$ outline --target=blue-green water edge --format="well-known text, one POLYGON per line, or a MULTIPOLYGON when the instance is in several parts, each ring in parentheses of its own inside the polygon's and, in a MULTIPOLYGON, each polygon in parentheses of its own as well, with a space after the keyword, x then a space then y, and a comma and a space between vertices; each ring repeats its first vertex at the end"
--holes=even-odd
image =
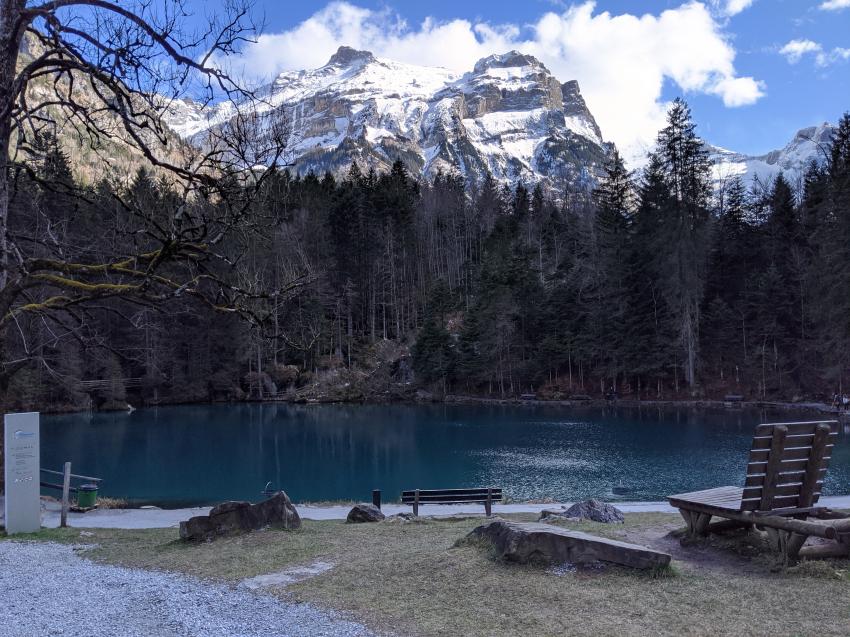
MULTIPOLYGON (((266 482, 286 490, 295 501, 352 499, 369 500, 372 488, 382 488, 385 500, 397 500, 401 489, 498 486, 515 499, 553 498, 564 502, 593 496, 609 500, 659 500, 672 493, 713 486, 742 483, 753 427, 758 423, 801 419, 791 412, 767 413, 755 410, 703 410, 680 408, 591 406, 580 408, 540 405, 320 405, 244 404, 182 406, 140 409, 132 413, 88 413, 42 416, 42 467, 58 469, 64 460, 73 460, 73 472, 103 477, 102 493, 138 502, 174 506, 211 503, 229 499, 257 500, 266 482)), ((825 494, 850 494, 850 425, 842 425, 825 487, 825 494)))

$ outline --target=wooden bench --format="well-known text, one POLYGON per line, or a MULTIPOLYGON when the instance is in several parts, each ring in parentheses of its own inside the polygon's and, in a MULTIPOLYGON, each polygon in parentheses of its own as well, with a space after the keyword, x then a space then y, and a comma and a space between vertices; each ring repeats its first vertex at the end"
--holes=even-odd
POLYGON ((418 489, 403 491, 401 497, 402 504, 412 505, 414 515, 418 516, 419 504, 452 504, 469 503, 484 504, 486 516, 490 516, 492 512, 492 503, 502 501, 502 488, 469 488, 462 489, 422 490, 418 489))
POLYGON ((850 520, 824 507, 816 507, 838 432, 837 421, 817 421, 757 425, 752 444, 744 487, 726 486, 670 496, 668 501, 681 512, 691 536, 700 536, 712 531, 738 526, 756 526, 767 531, 775 548, 783 553, 788 562, 795 562, 799 556, 821 557, 831 555, 850 555, 850 520), (803 545, 809 536, 838 540, 838 545, 814 547, 803 551, 803 545), (713 515, 726 521, 710 525, 713 515), (809 517, 816 518, 818 522, 809 521, 809 517))

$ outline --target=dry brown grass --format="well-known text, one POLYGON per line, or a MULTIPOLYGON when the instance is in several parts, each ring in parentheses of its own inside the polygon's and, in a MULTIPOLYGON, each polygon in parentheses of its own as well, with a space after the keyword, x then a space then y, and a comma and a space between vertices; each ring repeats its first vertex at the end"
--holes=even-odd
POLYGON ((346 611, 376 628, 404 635, 648 635, 847 635, 850 630, 850 561, 808 563, 789 569, 778 568, 771 556, 764 554, 757 539, 743 534, 682 547, 667 533, 680 524, 676 517, 665 514, 627 515, 626 525, 566 524, 593 533, 646 543, 674 553, 674 569, 658 577, 613 567, 555 575, 545 568, 497 563, 481 547, 455 544, 482 520, 472 519, 350 525, 340 521, 306 522, 299 532, 269 530, 192 546, 176 540, 176 530, 121 531, 97 530, 82 539, 78 530, 41 532, 39 538, 100 544, 90 555, 97 560, 145 568, 180 571, 202 577, 232 581, 321 559, 337 564, 332 570, 276 593, 346 611))
POLYGON ((129 507, 128 503, 125 499, 101 496, 99 496, 97 500, 97 509, 125 509, 129 507))

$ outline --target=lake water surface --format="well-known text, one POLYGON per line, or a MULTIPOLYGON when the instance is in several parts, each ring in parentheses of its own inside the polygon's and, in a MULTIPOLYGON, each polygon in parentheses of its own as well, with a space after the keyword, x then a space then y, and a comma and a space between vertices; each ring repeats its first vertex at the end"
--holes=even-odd
MULTIPOLYGON (((785 412, 778 414, 744 410, 712 410, 604 407, 571 408, 558 406, 326 405, 247 404, 183 406, 140 409, 132 413, 93 413, 42 416, 42 467, 59 469, 65 460, 73 461, 73 472, 103 477, 102 494, 169 506, 211 503, 229 499, 257 500, 266 482, 287 491, 295 501, 351 499, 370 500, 372 488, 382 488, 385 501, 398 500, 401 489, 499 486, 514 499, 553 498, 564 502, 593 496, 609 500, 660 500, 670 494, 714 486, 742 484, 752 431, 757 423, 809 419, 785 412)), ((825 495, 850 494, 850 426, 842 425, 825 487, 825 495)))

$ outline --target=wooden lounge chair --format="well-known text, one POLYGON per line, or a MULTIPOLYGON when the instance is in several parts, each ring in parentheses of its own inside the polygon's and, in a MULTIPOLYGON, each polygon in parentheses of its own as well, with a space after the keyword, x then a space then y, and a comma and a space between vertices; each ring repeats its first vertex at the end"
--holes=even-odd
POLYGON ((685 520, 691 536, 705 535, 709 532, 737 526, 755 526, 767 530, 775 548, 783 552, 787 561, 794 562, 800 556, 820 557, 850 555, 850 519, 826 508, 815 506, 818 501, 838 430, 836 421, 759 424, 755 430, 744 487, 727 486, 670 496, 669 503, 678 509, 685 520), (802 548, 809 536, 838 540, 836 544, 802 548), (709 524, 712 517, 724 518, 724 522, 709 524))

